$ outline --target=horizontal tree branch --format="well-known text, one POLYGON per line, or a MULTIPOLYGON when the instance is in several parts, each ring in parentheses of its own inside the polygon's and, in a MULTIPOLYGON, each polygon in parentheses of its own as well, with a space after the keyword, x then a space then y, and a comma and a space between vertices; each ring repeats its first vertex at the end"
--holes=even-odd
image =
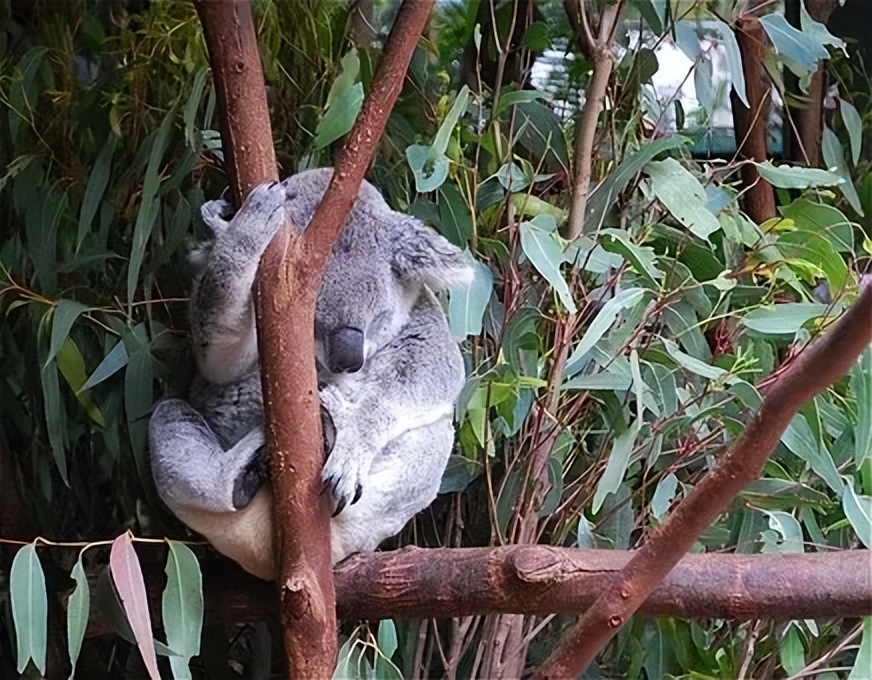
MULTIPOLYGON (((551 613, 578 614, 590 606, 632 556, 631 552, 569 549, 539 545, 494 548, 430 549, 416 548, 352 556, 334 571, 339 617, 345 619, 436 618, 505 613, 545 615, 551 613)), ((711 554, 686 556, 644 602, 640 613, 649 616, 672 616, 691 619, 718 618, 738 620, 860 617, 872 614, 872 551, 859 550, 824 553, 796 554, 711 554)), ((223 558, 211 555, 202 561, 207 622, 251 622, 278 615, 273 584, 254 578, 223 558)), ((153 620, 159 626, 161 594, 164 586, 163 564, 153 561, 143 564, 153 620)), ((107 622, 93 611, 88 633, 92 636, 110 633, 107 622)))

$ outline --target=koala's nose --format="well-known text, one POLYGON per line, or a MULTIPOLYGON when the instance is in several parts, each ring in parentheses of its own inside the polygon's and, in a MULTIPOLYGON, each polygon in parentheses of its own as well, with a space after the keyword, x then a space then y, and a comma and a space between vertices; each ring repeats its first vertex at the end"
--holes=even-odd
POLYGON ((326 349, 328 368, 333 373, 347 372, 352 373, 358 371, 363 366, 364 358, 364 334, 361 329, 350 327, 344 327, 333 331, 329 335, 326 349))

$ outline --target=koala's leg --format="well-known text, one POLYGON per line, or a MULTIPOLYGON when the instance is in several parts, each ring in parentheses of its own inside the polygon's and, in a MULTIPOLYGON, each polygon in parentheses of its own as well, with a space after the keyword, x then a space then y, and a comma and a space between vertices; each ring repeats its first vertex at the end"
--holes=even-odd
POLYGON ((207 203, 203 209, 203 218, 217 236, 208 263, 195 284, 191 302, 191 319, 193 347, 201 374, 215 384, 225 384, 242 378, 255 364, 257 359, 255 323, 251 291, 256 276, 260 258, 273 237, 285 223, 285 189, 280 183, 268 183, 253 190, 237 214, 227 223, 222 222, 227 210, 226 202, 207 203))
POLYGON ((334 564, 354 552, 375 550, 382 541, 398 533, 412 517, 430 504, 437 495, 443 473, 453 446, 454 432, 452 421, 448 418, 431 425, 408 431, 392 442, 373 461, 369 476, 358 501, 347 507, 332 520, 331 530, 332 557, 334 564))
POLYGON ((193 529, 200 531, 185 518, 192 512, 223 513, 235 511, 248 505, 265 480, 265 469, 261 452, 264 442, 263 430, 257 427, 227 451, 223 450, 217 437, 201 415, 186 402, 179 399, 170 399, 157 404, 149 423, 149 441, 152 473, 159 493, 166 504, 179 518, 193 529))

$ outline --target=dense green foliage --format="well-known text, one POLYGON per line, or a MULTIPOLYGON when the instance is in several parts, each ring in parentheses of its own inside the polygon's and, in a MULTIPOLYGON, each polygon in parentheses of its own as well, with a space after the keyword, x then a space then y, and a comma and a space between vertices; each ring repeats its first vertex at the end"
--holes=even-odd
MULTIPOLYGON (((648 26, 640 44, 625 40, 608 109, 603 115, 586 234, 570 244, 557 234, 568 205, 575 111, 589 66, 574 47, 561 2, 541 2, 519 35, 513 2, 496 2, 495 25, 475 1, 442 3, 427 40, 422 41, 370 176, 394 207, 414 213, 471 253, 478 273, 468 289, 452 291, 446 305, 453 330, 462 341, 470 377, 457 408, 458 438, 438 502, 398 539, 432 545, 484 545, 535 539, 556 545, 626 549, 639 544, 738 434, 760 401, 760 387, 852 299, 869 258, 872 175, 860 152, 872 111, 851 59, 839 56, 840 100, 823 152, 830 171, 769 165, 760 170, 777 189, 781 216, 758 226, 740 212, 738 163, 690 157, 731 88, 707 92, 699 83, 712 74, 704 52, 694 61, 700 107, 674 132, 661 130, 656 115, 675 103, 651 104, 659 41, 687 42, 698 17, 730 46, 730 28, 694 5, 677 31, 659 2, 632 2, 621 33, 648 26), (536 57, 553 69, 531 78, 536 57), (497 50, 494 34, 512 49, 497 50)), ((185 253, 207 235, 198 206, 224 189, 215 97, 194 7, 180 0, 37 3, 15 14, 0 0, 0 225, 0 410, 2 429, 40 534, 59 541, 99 541, 131 529, 136 536, 188 536, 155 496, 147 463, 146 426, 151 406, 160 395, 184 393, 193 368, 185 337, 185 299, 191 276, 185 253)), ((698 551, 795 552, 869 546, 872 528, 872 351, 853 372, 802 409, 763 472, 695 545, 698 551)), ((328 164, 372 78, 378 50, 353 46, 342 1, 262 2, 254 3, 281 173, 328 164)), ((816 659, 837 670, 816 677, 845 677, 857 654, 856 622, 800 621, 783 624, 635 620, 584 677, 767 677, 794 675, 816 659)), ((412 677, 423 666, 434 676, 481 677, 493 664, 494 620, 448 623, 397 622, 347 630, 338 677, 412 677)), ((81 677, 121 677, 140 663, 136 647, 120 639, 84 642, 81 677)), ((49 594, 69 589, 75 550, 21 551, 18 574, 46 572, 49 594)), ((823 55, 803 52, 828 40, 812 26, 780 42, 775 26, 771 61, 805 75, 823 55)), ((234 639, 228 657, 252 677, 269 677, 267 628, 253 627, 234 639)), ((7 579, 0 574, 0 668, 16 647, 7 579)), ((556 616, 531 640, 527 664, 541 662, 570 620, 556 616)), ((197 572, 183 546, 172 544, 171 605, 197 572)), ((225 636, 207 627, 203 658, 219 665, 227 655, 225 636)), ((167 645, 183 655, 195 642, 167 626, 167 645)), ((385 31, 394 2, 377 3, 376 27, 385 31)), ((104 589, 93 606, 117 608, 111 590, 104 589)), ((105 549, 93 548, 83 561, 107 559, 105 549)))

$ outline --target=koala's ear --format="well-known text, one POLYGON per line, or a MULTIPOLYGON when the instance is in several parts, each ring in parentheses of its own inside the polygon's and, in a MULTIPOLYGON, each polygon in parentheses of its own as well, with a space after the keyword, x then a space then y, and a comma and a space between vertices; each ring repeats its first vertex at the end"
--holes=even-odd
POLYGON ((403 221, 400 229, 395 232, 393 242, 392 269, 401 280, 423 283, 436 290, 469 282, 473 275, 473 270, 464 253, 442 236, 415 219, 410 218, 403 221))

